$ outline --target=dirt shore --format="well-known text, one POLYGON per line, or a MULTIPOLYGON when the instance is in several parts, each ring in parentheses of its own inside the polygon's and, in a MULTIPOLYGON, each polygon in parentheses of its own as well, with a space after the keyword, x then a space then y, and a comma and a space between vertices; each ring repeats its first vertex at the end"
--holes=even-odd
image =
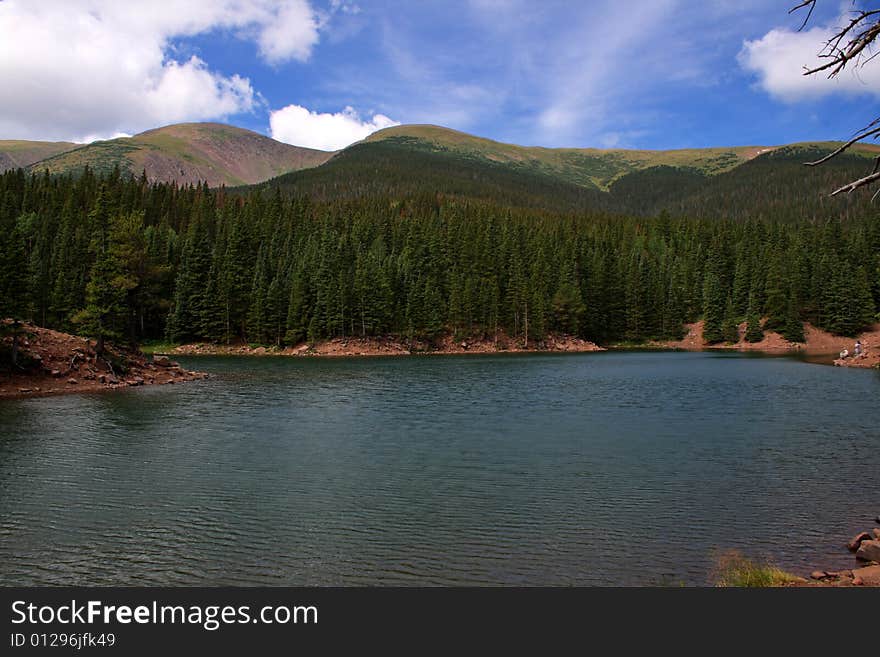
MULTIPOLYGON (((149 385, 172 384, 206 378, 207 374, 187 370, 172 361, 161 357, 151 360, 139 353, 108 346, 103 357, 96 355, 94 343, 84 338, 30 325, 22 325, 23 334, 20 339, 19 360, 24 370, 12 372, 0 372, 0 398, 14 398, 115 389, 149 385)), ((0 342, 5 349, 11 348, 12 338, 6 335, 0 342)), ((10 322, 3 320, 3 324, 8 326, 10 322)))
MULTIPOLYGON (((591 342, 570 336, 552 335, 542 342, 530 342, 528 347, 520 340, 514 340, 500 333, 497 339, 473 339, 455 340, 449 335, 430 343, 422 341, 409 342, 392 336, 374 338, 341 338, 286 347, 251 346, 242 344, 222 345, 207 343, 196 343, 180 345, 165 352, 169 355, 224 355, 328 357, 375 356, 400 356, 418 354, 530 353, 551 352, 592 352, 606 349, 591 342)), ((804 326, 806 341, 802 343, 789 342, 778 333, 766 330, 763 340, 753 343, 745 341, 745 322, 739 326, 740 340, 734 344, 705 345, 703 339, 703 321, 686 325, 686 334, 681 340, 650 342, 643 346, 661 349, 684 350, 726 350, 759 352, 772 354, 797 353, 824 358, 827 363, 841 366, 868 368, 880 366, 880 323, 858 336, 864 346, 862 355, 841 360, 836 357, 845 348, 852 352, 856 339, 832 335, 807 323, 804 326)))
POLYGON ((828 356, 828 360, 838 366, 868 368, 880 366, 880 323, 855 338, 836 336, 821 330, 808 323, 804 323, 805 343, 790 342, 778 333, 766 330, 763 341, 753 343, 747 342, 744 338, 746 327, 744 322, 739 328, 739 341, 734 344, 725 344, 705 345, 703 339, 703 321, 686 325, 687 333, 681 340, 675 341, 654 342, 649 345, 661 348, 688 350, 726 350, 774 353, 800 353, 816 356, 828 356), (862 342, 863 352, 860 357, 837 358, 838 354, 845 348, 852 354, 856 338, 862 342))
POLYGON ((475 339, 455 340, 449 335, 431 343, 417 341, 410 343, 393 337, 367 338, 341 338, 313 343, 304 343, 290 347, 253 347, 246 345, 218 345, 207 343, 197 343, 178 346, 169 351, 169 355, 231 355, 313 357, 384 356, 401 356, 419 354, 448 354, 554 352, 592 352, 605 350, 592 342, 569 336, 550 336, 544 341, 526 345, 499 334, 498 339, 475 339))

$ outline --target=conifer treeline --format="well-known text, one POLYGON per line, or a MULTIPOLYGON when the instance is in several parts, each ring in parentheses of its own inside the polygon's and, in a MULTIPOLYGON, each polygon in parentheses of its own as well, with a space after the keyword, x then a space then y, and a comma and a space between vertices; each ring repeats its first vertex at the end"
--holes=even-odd
POLYGON ((29 176, 19 171, 0 175, 0 316, 14 316, 53 328, 136 342, 146 339, 237 341, 280 345, 340 336, 396 335, 411 339, 430 339, 449 332, 462 336, 492 336, 500 332, 520 339, 541 340, 550 332, 564 332, 602 343, 679 337, 683 323, 703 317, 708 341, 733 340, 738 322, 748 320, 751 339, 760 339, 759 317, 791 339, 799 339, 803 319, 836 333, 851 335, 874 320, 880 303, 880 222, 876 217, 780 222, 669 218, 631 218, 598 214, 560 215, 426 195, 404 198, 317 202, 257 192, 238 197, 202 186, 180 188, 112 175, 101 178, 87 172, 78 178, 29 176))

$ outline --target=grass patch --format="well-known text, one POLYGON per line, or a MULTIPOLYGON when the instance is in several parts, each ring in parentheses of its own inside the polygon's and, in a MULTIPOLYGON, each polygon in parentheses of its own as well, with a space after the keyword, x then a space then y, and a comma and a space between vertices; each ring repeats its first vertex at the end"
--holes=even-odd
POLYGON ((758 562, 748 559, 738 552, 730 551, 717 556, 714 577, 716 585, 722 587, 757 587, 761 588, 770 587, 778 587, 804 580, 800 577, 786 572, 767 562, 758 562))
POLYGON ((171 354, 176 347, 181 346, 177 343, 159 342, 149 342, 140 345, 139 347, 142 352, 147 355, 160 354, 171 354))

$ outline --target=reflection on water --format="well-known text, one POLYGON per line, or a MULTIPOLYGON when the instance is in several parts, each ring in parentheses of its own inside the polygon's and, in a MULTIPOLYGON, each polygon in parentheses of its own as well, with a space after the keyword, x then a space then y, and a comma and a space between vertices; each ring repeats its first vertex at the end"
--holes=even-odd
POLYGON ((578 355, 485 356, 323 360, 203 358, 187 364, 215 373, 211 380, 184 385, 0 403, 0 584, 284 584, 647 584, 668 581, 706 583, 714 549, 736 548, 799 571, 850 564, 841 542, 874 519, 880 500, 870 483, 880 469, 880 431, 877 419, 878 373, 809 365, 790 358, 759 358, 727 353, 616 353, 578 355))

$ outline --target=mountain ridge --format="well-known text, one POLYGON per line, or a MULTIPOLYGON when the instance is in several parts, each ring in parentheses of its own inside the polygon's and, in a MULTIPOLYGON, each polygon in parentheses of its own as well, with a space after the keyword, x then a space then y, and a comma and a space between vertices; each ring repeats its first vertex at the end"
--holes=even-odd
MULTIPOLYGON (((485 170, 512 180, 517 177, 540 178, 555 184, 608 193, 618 183, 635 174, 665 167, 712 178, 735 170, 755 160, 779 152, 817 151, 826 152, 838 146, 839 142, 806 142, 784 145, 693 148, 654 150, 645 149, 555 148, 510 144, 439 126, 427 124, 400 125, 381 130, 339 151, 321 151, 285 144, 255 132, 227 124, 206 122, 174 124, 148 130, 133 136, 84 144, 14 140, 0 141, 0 170, 23 167, 32 172, 77 173, 87 166, 98 172, 116 169, 133 176, 145 172, 151 181, 191 184, 204 181, 213 187, 224 185, 232 187, 264 183, 304 169, 318 170, 330 162, 338 170, 340 158, 351 164, 353 155, 380 150, 385 163, 389 157, 429 155, 449 172, 457 166, 478 179, 485 170)), ((856 144, 848 154, 857 157, 873 157, 880 153, 880 145, 856 144)), ((374 174, 389 172, 388 166, 377 166, 373 157, 374 174)), ((358 171, 354 173, 367 178, 369 171, 358 171)))
POLYGON ((144 170, 151 181, 185 184, 207 182, 209 186, 254 184, 290 171, 316 166, 328 160, 334 153, 285 144, 255 132, 234 126, 217 123, 181 123, 153 129, 135 135, 81 145, 32 163, 27 167, 31 171, 47 171, 51 174, 80 172, 85 166, 97 171, 108 171, 117 167, 123 172, 138 176, 144 170))

